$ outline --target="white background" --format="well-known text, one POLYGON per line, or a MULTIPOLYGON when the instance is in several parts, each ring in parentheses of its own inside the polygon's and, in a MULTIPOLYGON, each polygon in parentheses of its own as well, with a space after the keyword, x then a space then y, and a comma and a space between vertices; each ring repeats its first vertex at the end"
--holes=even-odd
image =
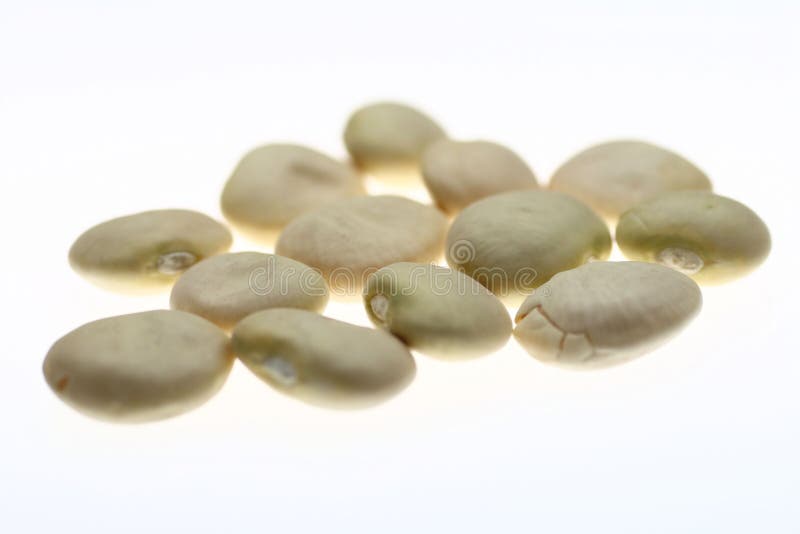
MULTIPOLYGON (((800 531, 800 430, 800 352, 797 347, 798 197, 799 4, 795 1, 645 2, 354 2, 226 2, 215 7, 201 2, 1 2, 0 12, 0 178, 2 182, 2 285, 3 345, 0 354, 0 530, 4 532, 482 532, 787 533, 800 531), (455 138, 487 138, 508 144, 526 158, 544 183, 559 163, 587 145, 617 136, 646 138, 679 151, 707 170, 719 192, 746 202, 764 218, 773 233, 773 253, 760 270, 743 280, 704 291, 705 307, 699 318, 671 344, 629 365, 601 372, 571 372, 541 365, 511 342, 504 351, 470 363, 447 364, 419 356, 417 380, 401 396, 374 410, 344 414, 309 407, 273 392, 238 364, 220 395, 190 414, 157 425, 121 426, 90 421, 61 404, 44 384, 40 365, 51 343, 71 329, 96 318, 167 306, 167 296, 134 298, 103 292, 71 273, 65 257, 72 241, 87 227, 108 218, 151 208, 187 207, 219 216, 218 194, 241 153, 256 144, 279 140, 305 143, 344 158, 340 132, 350 110, 377 97, 405 100, 433 114, 455 138)), ((326 314, 367 324, 359 305, 332 304, 326 314)), ((239 251, 253 246, 237 239, 239 251)))

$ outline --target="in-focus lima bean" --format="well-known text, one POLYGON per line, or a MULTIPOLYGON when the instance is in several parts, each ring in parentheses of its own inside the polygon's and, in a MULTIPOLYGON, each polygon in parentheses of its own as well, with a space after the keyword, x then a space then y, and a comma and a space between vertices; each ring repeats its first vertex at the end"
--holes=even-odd
POLYGON ((276 308, 255 313, 242 320, 233 330, 232 341, 235 354, 254 374, 279 391, 307 403, 330 408, 362 408, 380 403, 397 394, 409 384, 415 375, 416 367, 412 356, 400 341, 385 331, 356 326, 304 310, 276 308))
POLYGON ((732 199, 707 192, 682 191, 662 194, 638 205, 623 214, 616 228, 616 240, 625 256, 633 260, 657 262, 677 269, 701 283, 717 283, 729 281, 747 274, 763 262, 769 253, 771 242, 769 231, 759 216, 746 206, 732 199))
POLYGON ((253 252, 240 252, 223 254, 209 258, 193 266, 182 275, 173 287, 170 300, 172 308, 196 314, 209 320, 224 329, 229 330, 240 320, 254 312, 271 308, 297 308, 320 312, 324 309, 328 299, 327 287, 321 275, 313 269, 297 261, 276 255, 253 252))
POLYGON ((606 367, 626 362, 655 348, 677 333, 697 315, 702 305, 702 295, 696 283, 682 273, 660 265, 641 262, 615 262, 599 261, 557 274, 524 301, 517 314, 514 336, 529 353, 540 361, 575 368, 593 368, 606 367))
POLYGON ((479 356, 496 351, 505 344, 511 333, 511 321, 505 306, 481 284, 460 272, 447 268, 429 264, 403 262, 386 266, 369 277, 364 297, 366 310, 372 322, 402 339, 409 347, 428 355, 445 359, 461 359, 479 356))
POLYGON ((59 398, 77 410, 92 417, 119 422, 142 422, 168 418, 193 409, 212 397, 224 384, 233 362, 228 335, 205 319, 180 311, 157 310, 107 318, 88 323, 65 335, 54 344, 45 358, 43 369, 46 381, 59 398))
POLYGON ((566 195, 550 191, 513 191, 492 196, 475 202, 462 211, 454 220, 447 236, 446 251, 448 264, 454 269, 460 270, 478 280, 496 295, 515 301, 547 281, 556 273, 576 267, 588 261, 608 258, 611 247, 611 238, 606 224, 585 205, 566 195))
POLYGON ((117 291, 136 293, 158 291, 169 287, 180 274, 200 260, 226 251, 232 245, 232 235, 225 226, 203 214, 189 210, 168 209, 143 212, 106 221, 84 232, 71 247, 68 258, 74 270, 97 285, 117 291))

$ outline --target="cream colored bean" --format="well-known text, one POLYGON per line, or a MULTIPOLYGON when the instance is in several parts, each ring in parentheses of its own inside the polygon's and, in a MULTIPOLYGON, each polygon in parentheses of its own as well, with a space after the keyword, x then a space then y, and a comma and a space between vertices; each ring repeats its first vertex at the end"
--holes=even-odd
POLYGON ((653 350, 679 331, 698 314, 702 304, 702 296, 697 284, 688 277, 672 269, 654 264, 639 262, 601 262, 591 263, 557 274, 525 300, 517 314, 514 336, 529 353, 540 361, 575 368, 593 368, 606 367, 622 363, 653 350))
POLYGON ((705 174, 693 164, 674 152, 651 144, 639 141, 614 141, 597 145, 580 152, 565 163, 556 171, 550 182, 551 189, 569 194, 580 200, 608 219, 614 221, 626 210, 647 199, 664 192, 680 190, 711 190, 711 183, 705 174))
POLYGON ((504 305, 483 286, 463 273, 435 265, 403 262, 390 265, 379 270, 368 279, 364 300, 367 312, 373 323, 384 328, 404 341, 408 346, 425 354, 444 359, 460 359, 476 357, 496 351, 506 343, 511 333, 511 320, 504 305))
POLYGON ((321 312, 326 306, 328 299, 327 287, 321 274, 306 265, 291 259, 275 255, 252 252, 238 252, 218 255, 196 264, 182 275, 173 287, 170 300, 172 308, 196 314, 229 331, 239 321, 254 312, 271 308, 295 308, 321 312))
POLYGON ((204 319, 184 312, 159 310, 102 319, 86 324, 60 338, 48 352, 43 367, 46 381, 59 398, 75 409, 91 417, 120 422, 139 422, 163 419, 186 412, 205 402, 223 386, 233 361, 228 338, 223 331, 204 319))
POLYGON ((358 298, 367 276, 383 266, 400 261, 413 261, 426 262, 436 260, 441 256, 447 224, 446 218, 437 210, 405 198, 392 196, 375 196, 349 199, 332 204, 293 220, 279 237, 276 248, 278 254, 295 259, 320 270, 328 282, 334 296, 358 298))
POLYGON ((488 197, 469 206, 456 217, 448 233, 446 244, 447 261, 452 268, 462 271, 479 281, 495 294, 513 301, 519 300, 532 289, 544 283, 557 273, 576 267, 588 261, 608 258, 611 247, 611 238, 606 224, 586 206, 566 195, 549 191, 514 191, 488 197))
POLYGON ((419 111, 403 104, 388 102, 380 102, 363 107, 352 114, 347 123, 344 133, 344 142, 354 162, 361 170, 382 179, 397 182, 403 182, 419 178, 419 163, 423 151, 432 142, 445 136, 445 131, 430 118, 419 111))
POLYGON ((232 245, 232 235, 222 224, 201 213, 187 210, 170 209, 143 212, 106 221, 88 230, 79 237, 70 249, 69 260, 74 270, 99 286, 116 291, 135 293, 159 291, 168 288, 181 273, 202 259, 224 252, 232 245))
POLYGON ((455 214, 471 203, 491 195, 508 191, 538 188, 536 177, 529 167, 517 154, 505 147, 488 141, 458 141, 442 139, 433 143, 425 150, 422 160, 422 176, 429 191, 438 206, 447 213, 455 214))
POLYGON ((221 206, 225 217, 250 238, 262 242, 272 243, 281 229, 294 218, 331 202, 366 193, 362 181, 355 169, 312 149, 300 145, 282 144, 272 144, 259 147, 247 153, 239 163, 224 187, 221 200, 221 206))
POLYGON ((678 269, 701 283, 721 283, 743 276, 761 264, 769 254, 771 243, 769 231, 759 216, 746 206, 734 200, 707 192, 683 191, 662 194, 638 205, 622 215, 616 229, 616 238, 621 250, 629 259, 656 262, 678 269))
POLYGON ((308 311, 293 309, 272 309, 255 313, 242 321, 234 328, 232 340, 235 354, 254 374, 279 391, 307 403, 330 408, 362 408, 380 403, 397 394, 409 384, 414 377, 416 368, 413 358, 401 342, 386 332, 357 326, 324 317, 308 311))

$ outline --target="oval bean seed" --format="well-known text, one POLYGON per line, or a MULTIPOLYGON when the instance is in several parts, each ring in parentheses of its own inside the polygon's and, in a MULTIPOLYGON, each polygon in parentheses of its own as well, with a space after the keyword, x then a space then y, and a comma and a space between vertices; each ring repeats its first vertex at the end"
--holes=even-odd
POLYGON ((516 316, 515 337, 530 354, 541 361, 571 367, 594 368, 620 364, 654 349, 679 331, 698 314, 702 304, 702 296, 696 283, 686 276, 672 269, 654 264, 639 262, 611 262, 599 261, 557 274, 524 301, 516 316))
POLYGON ((291 309, 272 309, 254 313, 234 327, 232 339, 235 354, 254 374, 279 391, 308 403, 329 408, 362 408, 383 402, 406 387, 414 377, 416 368, 413 358, 401 342, 386 332, 352 325, 303 310, 291 309))
POLYGON ((504 305, 483 286, 463 273, 435 265, 403 262, 390 265, 379 270, 368 279, 365 295, 365 307, 373 323, 384 328, 404 341, 409 347, 429 355, 446 359, 459 359, 480 356, 497 350, 505 344, 511 333, 511 320, 504 305))
POLYGON ((586 206, 566 195, 549 191, 514 191, 485 198, 467 207, 456 217, 447 236, 446 251, 448 264, 454 269, 460 270, 476 279, 496 295, 515 300, 548 280, 556 273, 576 267, 590 260, 607 258, 611 248, 611 238, 606 224, 586 206))
POLYGON ((761 218, 750 209, 737 201, 708 192, 683 191, 662 194, 638 205, 622 215, 616 229, 616 238, 621 250, 629 259, 656 262, 678 269, 701 283, 718 283, 732 280, 748 273, 762 263, 769 253, 771 245, 770 233, 761 218))
POLYGON ((353 168, 305 146, 286 144, 273 144, 259 147, 247 153, 239 163, 224 187, 221 199, 221 206, 225 217, 250 238, 262 242, 272 243, 281 229, 294 218, 331 202, 354 196, 363 195, 365 191, 361 178, 353 168))
POLYGON ((594 146, 575 155, 557 170, 550 181, 551 189, 569 194, 580 200, 609 220, 616 220, 620 214, 637 204, 662 192, 678 190, 711 190, 711 183, 702 171, 678 154, 652 144, 639 141, 614 141, 594 146))
POLYGON ((326 306, 328 299, 327 287, 321 274, 308 266, 294 260, 276 255, 253 252, 223 254, 209 258, 195 265, 183 274, 174 285, 171 295, 171 307, 199 315, 229 331, 238 321, 254 312, 271 308, 295 308, 321 312, 326 306))
POLYGON ((278 254, 295 259, 320 270, 328 282, 334 296, 361 297, 360 293, 367 276, 383 266, 400 261, 433 261, 441 256, 447 220, 438 210, 401 197, 389 196, 372 196, 349 199, 329 205, 292 221, 279 237, 276 248, 278 254))
POLYGON ((422 160, 422 175, 426 185, 437 205, 445 212, 455 214, 471 203, 482 198, 507 191, 538 188, 536 178, 530 168, 517 154, 505 147, 488 141, 458 141, 442 139, 433 143, 425 150, 422 160))
POLYGON ((232 245, 232 235, 222 224, 201 213, 187 210, 169 209, 143 212, 106 221, 84 232, 70 248, 69 261, 75 271, 101 287, 117 291, 136 293, 164 290, 184 271, 200 260, 225 251, 232 245))
POLYGON ((158 420, 174 416, 195 408, 215 394, 225 382, 233 361, 228 338, 223 331, 204 319, 181 311, 157 310, 102 319, 82 326, 59 339, 52 347, 45 358, 43 369, 46 381, 61 400, 84 414, 101 419, 122 422, 138 422, 158 420))
POLYGON ((445 136, 445 131, 430 118, 419 111, 402 104, 390 102, 382 102, 366 106, 354 112, 347 122, 344 133, 344 141, 348 151, 356 165, 365 172, 379 178, 402 182, 419 177, 419 162, 423 151, 432 142, 445 136))

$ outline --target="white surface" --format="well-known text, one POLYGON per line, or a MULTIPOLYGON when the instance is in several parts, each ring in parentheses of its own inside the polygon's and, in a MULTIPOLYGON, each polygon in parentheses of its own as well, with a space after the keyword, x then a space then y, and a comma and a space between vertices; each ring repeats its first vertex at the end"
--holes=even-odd
MULTIPOLYGON (((0 445, 0 529, 4 532, 531 532, 622 533, 799 532, 800 370, 797 329, 798 72, 798 2, 642 2, 430 3, 425 2, 229 3, 216 8, 196 3, 137 2, 123 8, 108 2, 7 2, 0 9, 0 177, 2 184, 4 349, 0 355, 0 412, 5 428, 0 445), (134 299, 97 290, 69 270, 67 248, 84 229, 107 218, 150 208, 187 207, 218 215, 219 189, 241 153, 255 144, 276 140, 299 141, 343 157, 340 132, 350 110, 374 98, 399 98, 427 109, 457 138, 481 137, 509 144, 530 162, 542 181, 569 155, 596 141, 619 136, 645 138, 683 152, 709 173, 718 191, 745 202, 765 219, 773 234, 773 253, 761 269, 742 281, 705 291, 705 310, 672 344, 631 364, 607 371, 580 374, 543 366, 510 342, 505 351, 471 363, 447 364, 418 357, 418 379, 403 395, 376 410, 353 413, 328 412, 299 404, 270 390, 238 364, 221 394, 199 410, 167 422, 142 426, 115 426, 86 419, 61 404, 47 389, 39 366, 51 343, 69 330, 99 317, 167 306, 167 296, 134 299)), ((327 314, 366 323, 360 306, 337 304, 327 314)))

